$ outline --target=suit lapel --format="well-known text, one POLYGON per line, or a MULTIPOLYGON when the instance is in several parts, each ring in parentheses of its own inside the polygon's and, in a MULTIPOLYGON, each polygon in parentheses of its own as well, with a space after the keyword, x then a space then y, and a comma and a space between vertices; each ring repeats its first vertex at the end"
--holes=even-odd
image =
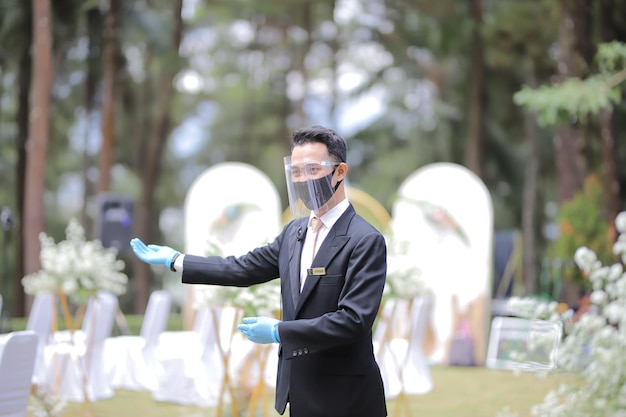
MULTIPOLYGON (((349 207, 337 221, 320 247, 312 263, 312 268, 322 267, 328 270, 328 266, 341 250, 350 238, 347 234, 349 224, 355 212, 351 204, 349 207)), ((308 275, 296 308, 296 315, 320 279, 320 275, 308 275)))
POLYGON ((291 291, 294 308, 297 306, 300 295, 300 269, 302 249, 307 230, 307 218, 301 220, 298 226, 298 231, 293 243, 293 253, 289 262, 289 275, 291 291))

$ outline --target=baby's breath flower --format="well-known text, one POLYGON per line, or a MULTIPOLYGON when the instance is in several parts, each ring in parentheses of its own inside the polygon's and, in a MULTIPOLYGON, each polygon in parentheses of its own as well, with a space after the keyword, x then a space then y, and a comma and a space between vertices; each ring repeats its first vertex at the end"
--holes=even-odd
MULTIPOLYGON (((216 286, 196 286, 193 307, 197 309, 207 306, 213 307, 224 306, 232 306, 237 307, 243 311, 245 316, 272 315, 279 311, 280 307, 280 282, 277 278, 265 283, 243 288, 236 287, 216 286)), ((219 241, 214 239, 207 240, 207 249, 206 254, 209 256, 219 256, 223 255, 223 248, 219 241)))
MULTIPOLYGON (((622 262, 609 266, 602 266, 595 253, 586 247, 580 247, 576 252, 574 258, 577 265, 589 277, 594 291, 590 295, 591 308, 576 321, 572 323, 572 312, 568 311, 560 316, 564 323, 570 322, 571 326, 565 326, 566 333, 558 353, 558 366, 563 370, 580 374, 580 383, 569 385, 563 385, 557 390, 550 391, 541 404, 532 407, 531 414, 538 417, 585 417, 589 416, 626 417, 626 359, 623 353, 626 349, 626 275, 623 263, 626 263, 626 211, 620 213, 616 219, 616 227, 620 235, 613 247, 614 254, 621 257, 622 262)), ((541 311, 536 305, 537 301, 520 299, 509 302, 511 308, 541 311)))
POLYGON ((623 211, 618 214, 616 218, 615 223, 617 231, 621 234, 626 234, 626 211, 623 211))
POLYGON ((421 295, 429 295, 431 292, 422 278, 421 272, 414 257, 410 255, 410 242, 397 241, 392 238, 388 237, 387 242, 388 253, 387 258, 387 272, 385 288, 384 292, 385 296, 409 300, 421 295))
POLYGON ((574 255, 574 261, 583 272, 589 273, 600 266, 597 259, 597 255, 592 250, 584 246, 577 249, 574 255))
POLYGON ((68 295, 76 295, 83 292, 88 294, 92 294, 99 290, 105 290, 117 295, 125 293, 128 280, 127 276, 122 272, 125 266, 123 261, 117 259, 117 250, 113 248, 104 248, 99 240, 86 241, 84 230, 78 221, 71 219, 66 229, 66 240, 57 243, 44 233, 40 234, 41 249, 40 256, 41 270, 23 277, 22 283, 27 294, 36 294, 42 292, 55 292, 59 290, 68 295))
POLYGON ((608 297, 607 293, 602 290, 594 290, 590 296, 590 302, 597 305, 602 305, 604 304, 608 301, 608 297))

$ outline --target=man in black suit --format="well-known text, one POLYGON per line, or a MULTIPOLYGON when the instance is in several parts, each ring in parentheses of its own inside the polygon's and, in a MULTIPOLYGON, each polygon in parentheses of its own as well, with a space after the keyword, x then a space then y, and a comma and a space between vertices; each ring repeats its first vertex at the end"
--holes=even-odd
POLYGON ((280 343, 275 408, 282 415, 288 403, 291 417, 382 417, 387 415, 383 384, 373 351, 372 329, 380 304, 386 277, 386 246, 383 235, 356 213, 346 196, 344 183, 348 170, 345 140, 333 130, 318 125, 294 132, 290 157, 285 158, 285 169, 291 210, 297 215, 304 206, 309 213, 288 223, 273 242, 255 249, 240 257, 202 257, 182 254, 166 246, 146 245, 137 238, 130 243, 137 256, 146 263, 166 265, 174 271, 182 271, 182 283, 248 287, 280 277, 282 298, 282 320, 265 317, 246 317, 238 328, 254 343, 280 343))

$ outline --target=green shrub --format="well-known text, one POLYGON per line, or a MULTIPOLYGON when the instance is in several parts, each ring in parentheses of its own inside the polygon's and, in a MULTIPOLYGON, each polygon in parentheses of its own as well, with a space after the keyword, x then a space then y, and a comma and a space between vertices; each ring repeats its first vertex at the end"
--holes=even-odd
POLYGON ((573 259, 575 251, 580 247, 585 246, 594 251, 602 263, 609 263, 615 260, 611 249, 614 242, 614 232, 602 211, 603 203, 602 187, 596 175, 591 175, 586 180, 582 191, 576 194, 572 199, 561 206, 557 217, 559 233, 558 238, 548 247, 547 254, 551 259, 562 262, 562 279, 571 281, 585 289, 589 289, 589 281, 574 263, 573 259))

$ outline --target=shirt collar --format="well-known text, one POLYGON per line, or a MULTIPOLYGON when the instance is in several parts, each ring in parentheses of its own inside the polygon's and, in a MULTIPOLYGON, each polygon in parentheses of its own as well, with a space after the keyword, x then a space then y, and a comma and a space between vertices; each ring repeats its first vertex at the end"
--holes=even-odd
MULTIPOLYGON (((335 206, 319 218, 322 220, 323 226, 329 229, 332 228, 335 223, 348 208, 349 206, 349 202, 347 198, 345 198, 335 206)), ((311 212, 308 223, 309 228, 310 227, 312 218, 316 215, 312 212, 311 212)))

